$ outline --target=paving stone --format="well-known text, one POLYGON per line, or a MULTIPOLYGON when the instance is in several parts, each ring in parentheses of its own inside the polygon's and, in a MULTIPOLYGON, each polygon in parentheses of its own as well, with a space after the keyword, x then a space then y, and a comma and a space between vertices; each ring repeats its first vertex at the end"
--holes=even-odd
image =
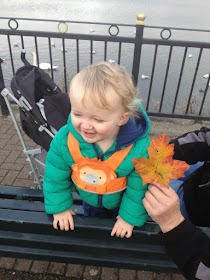
POLYGON ((11 258, 1 257, 0 260, 0 268, 11 269, 13 268, 15 262, 15 258, 11 258))
POLYGON ((35 186, 34 180, 32 179, 20 179, 18 178, 14 181, 13 186, 18 187, 26 187, 30 188, 34 186, 35 186))
POLYGON ((77 279, 81 279, 83 273, 84 267, 84 266, 77 264, 69 264, 67 265, 66 274, 64 274, 68 277, 72 277, 77 279))
POLYGON ((14 269, 20 271, 29 271, 32 263, 32 261, 27 259, 17 259, 15 265, 14 264, 14 269))
POLYGON ((7 163, 5 162, 10 163, 15 163, 15 162, 18 158, 21 152, 22 151, 11 151, 10 153, 6 158, 4 162, 7 163))
POLYGON ((67 265, 65 263, 61 263, 51 262, 48 269, 48 273, 56 274, 60 275, 64 275, 65 271, 67 265))
POLYGON ((180 274, 173 274, 173 280, 185 280, 186 278, 180 274))
MULTIPOLYGON (((31 171, 30 165, 24 165, 23 169, 22 169, 18 175, 17 179, 18 178, 25 179, 30 179, 29 171, 30 173, 31 171)), ((21 159, 18 159, 18 163, 20 160, 21 159)))
MULTIPOLYGON (((7 133, 1 133, 0 135, 0 139, 8 139, 6 140, 10 141, 8 140, 12 138, 12 135, 10 135, 7 133)), ((0 130, 1 132, 1 128, 0 126, 0 130)))
MULTIPOLYGON (((9 139, 0 139, 0 149, 3 149, 10 150, 6 148, 8 140, 9 139)), ((2 131, 1 132, 2 134, 2 131)))
POLYGON ((129 280, 134 280, 136 279, 137 271, 133 270, 125 269, 120 269, 119 272, 119 280, 126 280, 124 279, 129 280))
POLYGON ((8 144, 11 145, 16 145, 20 140, 18 135, 16 134, 14 135, 9 139, 8 144))
POLYGON ((18 171, 22 170, 23 166, 22 164, 14 163, 3 163, 2 167, 5 169, 18 171))
POLYGON ((155 279, 160 280, 172 280, 172 274, 161 273, 157 273, 157 278, 155 279))
POLYGON ((7 150, 2 150, 1 148, 1 155, 4 156, 4 155, 7 156, 9 155, 11 151, 7 150))
POLYGON ((153 277, 154 273, 150 271, 137 271, 137 280, 153 280, 153 277))
POLYGON ((113 268, 109 268, 103 267, 102 269, 101 276, 101 280, 116 280, 118 279, 119 271, 118 269, 113 268))
POLYGON ((0 182, 4 185, 12 186, 11 185, 13 184, 19 173, 19 171, 11 170, 9 170, 7 174, 4 178, 2 182, 0 182))
POLYGON ((0 176, 2 177, 6 176, 6 175, 8 172, 9 171, 1 168, 0 171, 0 176))
POLYGON ((34 261, 31 268, 31 272, 38 273, 46 273, 48 269, 49 263, 48 261, 34 261))
POLYGON ((0 130, 1 130, 1 134, 3 134, 7 132, 7 134, 10 134, 12 129, 11 128, 12 124, 10 123, 6 123, 8 124, 2 124, 0 130), (8 131, 9 130, 11 131, 8 131))
MULTIPOLYGON (((22 145, 10 145, 8 144, 4 146, 5 151, 6 150, 15 151, 22 151, 23 149, 22 145)), ((0 147, 1 149, 1 145, 0 147)))
POLYGON ((30 166, 28 162, 27 163, 27 158, 25 154, 23 154, 23 157, 21 157, 19 156, 15 162, 15 163, 22 164, 24 166, 23 169, 27 166, 27 167, 30 166))
POLYGON ((7 158, 7 156, 5 155, 0 155, 0 165, 4 163, 7 158))
POLYGON ((83 279, 88 280, 96 280, 100 279, 101 268, 100 267, 90 266, 85 266, 84 272, 83 275, 83 279))

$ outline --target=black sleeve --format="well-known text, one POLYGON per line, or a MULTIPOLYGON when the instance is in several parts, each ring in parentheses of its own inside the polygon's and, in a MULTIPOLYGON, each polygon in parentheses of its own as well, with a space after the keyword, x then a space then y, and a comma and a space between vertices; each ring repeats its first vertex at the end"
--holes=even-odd
POLYGON ((162 235, 162 240, 165 246, 167 255, 176 263, 181 273, 188 279, 210 279, 210 240, 208 236, 203 232, 202 232, 200 228, 196 228, 189 220, 185 220, 177 227, 171 231, 162 235))
POLYGON ((210 129, 205 127, 203 127, 199 130, 187 133, 177 138, 170 141, 170 143, 174 143, 174 154, 173 158, 176 159, 185 161, 189 164, 194 164, 198 162, 199 161, 203 161, 210 160, 210 129))

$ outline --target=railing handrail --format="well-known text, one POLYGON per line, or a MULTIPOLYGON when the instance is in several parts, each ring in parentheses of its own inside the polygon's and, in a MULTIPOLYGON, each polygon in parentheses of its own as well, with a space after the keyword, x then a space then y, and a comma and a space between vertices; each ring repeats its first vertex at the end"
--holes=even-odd
MULTIPOLYGON (((83 21, 78 21, 62 19, 43 19, 31 18, 13 17, 0 17, 0 21, 1 19, 16 20, 32 21, 49 22, 64 22, 68 23, 85 24, 105 25, 115 25, 119 26, 136 27, 136 25, 134 24, 127 24, 112 22, 101 22, 83 21)), ((162 26, 146 25, 146 23, 144 27, 147 28, 152 29, 150 28, 157 29, 166 29, 184 31, 203 32, 210 32, 210 29, 203 29, 189 28, 185 28, 169 26, 162 26)))
POLYGON ((135 24, 131 24, 115 23, 111 23, 99 22, 83 21, 79 21, 65 20, 61 19, 63 20, 43 19, 26 18, 9 17, 0 17, 0 19, 17 20, 35 21, 46 22, 56 22, 56 23, 60 22, 73 23, 84 24, 88 24, 105 25, 116 25, 121 26, 136 27, 136 25, 135 24))

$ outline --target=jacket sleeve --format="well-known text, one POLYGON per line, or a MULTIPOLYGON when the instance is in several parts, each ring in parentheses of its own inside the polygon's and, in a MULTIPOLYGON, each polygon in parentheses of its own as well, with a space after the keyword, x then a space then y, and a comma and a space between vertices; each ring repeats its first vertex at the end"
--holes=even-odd
POLYGON ((194 164, 198 162, 199 161, 205 161, 210 159, 210 129, 206 128, 207 127, 202 127, 201 129, 196 131, 190 132, 170 141, 170 143, 174 143, 174 154, 173 158, 185 161, 189 164, 194 164))
POLYGON ((68 159, 70 156, 67 146, 66 141, 62 138, 63 134, 59 131, 51 142, 50 149, 47 155, 46 162, 46 169, 44 177, 43 188, 46 212, 50 214, 54 214, 62 212, 68 209, 72 206, 73 202, 73 198, 71 192, 72 188, 71 173, 70 163, 68 163, 68 159))
MULTIPOLYGON (((119 212, 120 217, 127 222, 135 226, 143 226, 147 219, 148 215, 148 214, 145 209, 142 201, 144 197, 147 190, 147 188, 148 184, 143 185, 141 176, 133 170, 128 176, 127 179, 127 187, 123 195, 120 207, 119 212)), ((149 145, 150 141, 149 138, 143 150, 145 151, 141 155, 141 157, 145 157, 148 158, 148 153, 146 147, 149 145)), ((135 156, 138 157, 140 156, 135 156)))
POLYGON ((177 265, 182 274, 188 279, 199 279, 203 280, 210 279, 210 240, 208 236, 199 228, 195 227, 189 220, 184 220, 181 224, 171 231, 162 235, 162 240, 166 248, 166 252, 172 259, 177 265))

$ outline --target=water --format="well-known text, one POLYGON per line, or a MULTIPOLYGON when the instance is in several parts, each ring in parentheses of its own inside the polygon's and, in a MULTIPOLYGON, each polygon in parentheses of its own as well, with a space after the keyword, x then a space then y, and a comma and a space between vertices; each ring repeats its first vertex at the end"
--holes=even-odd
MULTIPOLYGON (((184 28, 191 28, 208 29, 210 25, 210 19, 209 15, 210 5, 210 1, 184 0, 171 1, 163 0, 147 0, 142 1, 136 0, 132 0, 128 1, 124 0, 83 0, 79 1, 65 0, 56 0, 46 1, 37 0, 33 2, 29 0, 1 0, 0 5, 0 17, 21 17, 47 19, 116 23, 136 24, 136 15, 140 12, 144 12, 147 16, 145 20, 146 25, 179 27, 184 28)), ((163 105, 164 112, 169 112, 174 101, 174 97, 183 55, 183 48, 176 47, 174 50, 171 60, 168 79, 166 86, 166 93, 163 105)), ((157 62, 151 96, 151 101, 150 105, 152 110, 158 110, 159 102, 163 87, 168 56, 169 48, 159 46, 157 62)), ((191 89, 192 81, 198 56, 198 49, 189 48, 178 100, 177 112, 180 112, 189 95, 191 89), (189 54, 194 55, 189 58, 189 54)), ((197 110, 202 100, 202 90, 204 90, 206 82, 202 80, 202 76, 210 71, 210 56, 208 50, 204 50, 195 85, 193 92, 194 103, 194 110, 197 110)), ((153 46, 143 46, 140 75, 151 75, 151 71, 154 48, 153 46)), ((74 42, 69 40, 66 45, 67 51, 66 55, 67 63, 67 70, 69 73, 69 80, 76 72, 76 46, 74 42)), ((172 31, 172 39, 198 40, 210 43, 210 33, 201 33, 189 32, 185 33, 176 31, 172 31)), ((5 58, 4 69, 6 84, 8 86, 12 76, 7 40, 5 36, 0 47, 0 56, 5 58)), ((62 53, 60 49, 62 45, 59 40, 54 40, 57 48, 52 48, 53 54, 53 64, 59 66, 59 71, 55 72, 55 80, 58 84, 62 83, 62 53)), ((57 31, 57 23, 50 23, 28 22, 26 26, 25 22, 19 21, 19 28, 24 29, 57 31)), ((122 59, 121 63, 130 73, 132 64, 133 47, 125 44, 122 49, 122 59)), ((80 48, 80 67, 82 68, 90 63, 89 46, 87 52, 87 42, 82 42, 80 48)), ((89 33, 90 28, 95 29, 99 35, 104 31, 101 27, 94 25, 79 27, 69 23, 69 32, 76 32, 89 33)), ((48 43, 46 39, 39 39, 39 44, 40 62, 45 62, 49 61, 48 50, 48 43)), ((139 79, 138 87, 145 106, 146 104, 149 87, 149 80, 143 80, 139 79)), ((33 38, 28 37, 25 41, 25 47, 27 51, 28 59, 32 62, 31 52, 35 50, 34 42, 33 38)), ((13 56, 15 63, 15 70, 21 66, 19 56, 20 48, 12 46, 13 56)), ((95 61, 104 59, 100 51, 102 43, 98 42, 93 45, 96 53, 93 58, 95 61)), ((112 59, 117 60, 116 53, 117 48, 110 44, 108 51, 108 59, 112 59)), ((160 30, 145 30, 145 36, 159 38, 160 30)), ((132 28, 124 30, 120 29, 120 35, 125 35, 134 36, 132 28)), ((208 93, 204 111, 208 113, 210 98, 208 93)), ((1 28, 7 28, 7 21, 1 21, 1 28)), ((12 42, 18 41, 20 46, 20 38, 14 36, 12 42)))

